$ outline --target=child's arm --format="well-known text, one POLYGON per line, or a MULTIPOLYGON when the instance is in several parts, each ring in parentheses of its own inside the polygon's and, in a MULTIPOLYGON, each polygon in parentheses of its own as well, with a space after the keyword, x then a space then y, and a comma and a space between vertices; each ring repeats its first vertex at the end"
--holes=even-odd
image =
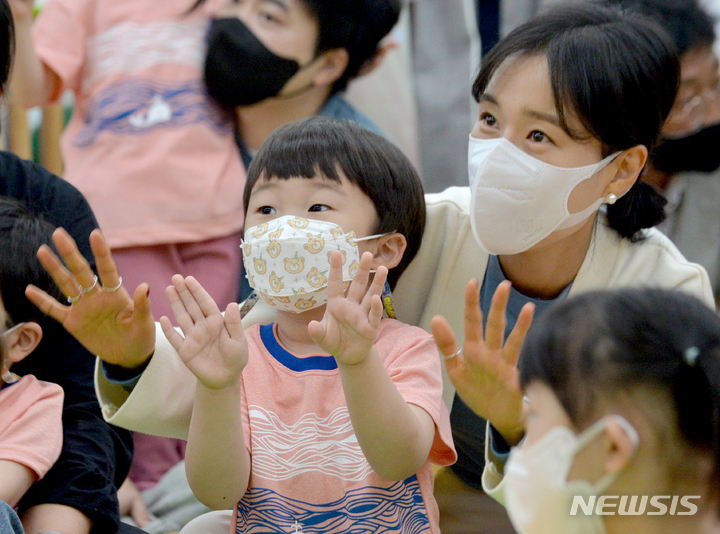
POLYGON ((392 381, 374 345, 382 316, 382 305, 380 296, 387 274, 386 267, 379 267, 369 290, 367 286, 372 255, 366 252, 362 256, 359 269, 345 297, 343 290, 340 253, 332 252, 328 289, 328 304, 322 322, 313 321, 307 326, 313 339, 321 348, 336 358, 354 431, 364 454, 372 468, 381 476, 389 480, 402 480, 418 472, 427 459, 434 439, 435 427, 433 420, 426 411, 405 401, 392 381))
POLYGON ((184 363, 198 379, 186 451, 186 471, 191 488, 201 502, 214 509, 230 509, 241 499, 248 486, 250 471, 250 457, 245 445, 241 413, 241 374, 248 361, 248 346, 241 324, 238 304, 228 304, 224 317, 213 300, 194 278, 175 275, 167 292, 177 322, 184 335, 175 330, 167 317, 160 318, 164 333, 184 363))
POLYGON ((32 375, 26 375, 13 385, 3 389, 0 404, 0 413, 3 418, 0 436, 0 499, 14 507, 35 482, 45 476, 59 457, 62 446, 62 413, 64 394, 62 388, 56 384, 39 381, 32 375))
POLYGON ((20 499, 27 491, 36 480, 35 472, 27 467, 17 462, 6 460, 0 460, 0 499, 14 508, 20 499))
POLYGON ((479 304, 479 289, 477 280, 471 280, 466 286, 464 315, 465 337, 462 352, 458 353, 454 333, 448 322, 442 316, 435 316, 430 323, 436 342, 442 353, 449 357, 445 362, 448 375, 452 381, 460 398, 478 415, 488 420, 510 445, 518 444, 524 433, 521 417, 523 396, 520 386, 517 362, 524 339, 532 321, 534 306, 527 303, 521 311, 511 334, 504 340, 506 321, 505 311, 509 297, 511 284, 505 281, 499 285, 493 297, 485 331, 483 333, 483 319, 479 304))
POLYGON ((48 103, 57 93, 61 83, 59 76, 44 64, 36 54, 32 39, 31 30, 33 18, 33 0, 9 0, 15 26, 15 55, 10 83, 10 92, 15 102, 24 107, 31 107, 48 103))

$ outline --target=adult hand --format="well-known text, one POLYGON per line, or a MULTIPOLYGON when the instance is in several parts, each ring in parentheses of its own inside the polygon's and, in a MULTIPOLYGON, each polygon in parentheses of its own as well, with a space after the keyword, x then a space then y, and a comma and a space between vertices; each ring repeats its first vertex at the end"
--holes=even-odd
POLYGON ((331 254, 331 265, 328 281, 328 301, 322 321, 311 321, 308 326, 308 330, 315 343, 325 351, 334 356, 339 363, 349 365, 360 363, 368 357, 376 341, 383 310, 380 296, 387 276, 387 269, 383 266, 379 267, 371 284, 368 289, 369 271, 373 255, 369 252, 363 253, 356 273, 346 295, 344 290, 341 254, 334 250, 331 254))
POLYGON ((236 303, 228 304, 224 317, 214 301, 194 277, 183 278, 179 274, 172 277, 173 286, 167 287, 167 293, 174 315, 183 335, 174 328, 166 316, 161 317, 160 322, 165 335, 187 367, 206 388, 218 390, 230 386, 236 383, 248 361, 248 344, 242 328, 239 307, 236 303))
POLYGON ((151 311, 148 284, 140 284, 131 298, 123 286, 109 248, 100 231, 96 229, 90 235, 91 248, 97 264, 99 279, 96 279, 91 267, 79 251, 74 240, 64 229, 58 228, 53 234, 53 241, 65 264, 44 244, 38 251, 37 257, 63 293, 68 297, 69 306, 62 304, 39 288, 30 284, 26 290, 26 297, 42 311, 59 322, 92 353, 108 363, 130 368, 138 367, 147 361, 154 351, 155 339, 155 324, 151 311))
POLYGON ((524 339, 532 321, 534 307, 531 303, 524 306, 511 333, 503 344, 506 322, 506 310, 511 284, 507 281, 500 283, 493 297, 485 331, 483 332, 482 313, 479 306, 479 290, 477 280, 470 280, 465 292, 464 325, 465 337, 462 350, 458 351, 454 332, 447 321, 441 316, 432 317, 431 326, 438 347, 445 356, 446 370, 460 397, 476 414, 488 420, 511 446, 515 444, 523 437, 522 414, 523 395, 520 386, 517 362, 524 339))

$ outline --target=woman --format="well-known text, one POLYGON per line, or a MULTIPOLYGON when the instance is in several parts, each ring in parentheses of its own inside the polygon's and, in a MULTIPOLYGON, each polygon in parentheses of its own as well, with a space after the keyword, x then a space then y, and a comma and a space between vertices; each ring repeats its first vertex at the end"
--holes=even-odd
MULTIPOLYGON (((472 89, 479 106, 479 116, 470 138, 469 165, 472 195, 468 209, 474 236, 491 255, 482 257, 484 277, 480 291, 481 310, 488 315, 491 297, 503 280, 511 281, 514 289, 502 288, 502 299, 509 299, 508 334, 517 322, 520 332, 528 327, 532 306, 540 312, 555 300, 590 289, 645 284, 687 288, 688 278, 671 280, 688 269, 678 251, 655 231, 644 230, 663 220, 663 202, 651 188, 637 179, 673 104, 678 78, 673 46, 644 18, 593 5, 551 11, 515 30, 488 54, 472 89), (605 213, 598 215, 600 205, 606 204, 605 213)), ((448 371, 458 389, 452 412, 454 438, 460 459, 451 469, 464 485, 445 472, 438 480, 438 492, 451 487, 453 510, 466 498, 468 511, 479 503, 485 444, 485 425, 477 413, 493 421, 501 447, 517 442, 522 435, 520 420, 521 398, 517 389, 500 411, 493 394, 483 395, 461 359, 448 361, 448 371)), ((457 351, 449 324, 439 318, 433 324, 438 344, 447 358, 457 351)), ((705 273, 700 271, 693 292, 713 303, 705 273)), ((477 304, 477 286, 471 283, 467 291, 469 310, 477 304)), ((466 353, 472 354, 466 329, 466 353)))

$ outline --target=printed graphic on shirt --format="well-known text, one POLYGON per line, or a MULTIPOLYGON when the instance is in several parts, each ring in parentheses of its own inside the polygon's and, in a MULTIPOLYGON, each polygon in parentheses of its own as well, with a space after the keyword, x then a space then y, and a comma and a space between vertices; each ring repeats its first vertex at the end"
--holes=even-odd
POLYGON ((356 482, 364 479, 373 471, 364 456, 355 436, 347 407, 343 406, 336 408, 325 419, 311 413, 304 415, 292 425, 284 423, 276 414, 256 405, 248 406, 252 440, 252 477, 275 481, 286 480, 303 473, 317 472, 343 480, 356 482))
POLYGON ((415 476, 402 481, 394 482, 389 488, 365 487, 352 490, 336 501, 321 505, 316 505, 284 497, 268 489, 256 488, 250 489, 239 503, 236 530, 237 534, 257 532, 318 534, 341 533, 370 533, 419 534, 429 532, 429 523, 424 507, 419 484, 415 476))
POLYGON ((191 66, 202 69, 206 52, 205 36, 210 23, 205 19, 185 20, 179 19, 145 23, 125 22, 115 25, 102 33, 88 39, 86 49, 88 55, 83 77, 83 91, 89 91, 94 84, 109 76, 141 73, 158 65, 174 64, 191 66))
POLYGON ((156 128, 177 128, 199 123, 204 124, 221 135, 227 135, 233 128, 231 117, 225 115, 209 98, 202 82, 197 81, 174 84, 161 83, 150 79, 132 79, 109 86, 91 99, 85 108, 85 125, 73 142, 77 146, 89 146, 103 131, 116 135, 142 135, 156 128))

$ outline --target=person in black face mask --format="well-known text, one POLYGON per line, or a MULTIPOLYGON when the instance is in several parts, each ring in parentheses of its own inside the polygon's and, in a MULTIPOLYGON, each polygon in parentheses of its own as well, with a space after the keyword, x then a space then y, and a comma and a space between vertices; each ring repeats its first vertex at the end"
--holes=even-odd
MULTIPOLYGON (((401 0, 244 0, 231 2, 218 12, 208 32, 208 46, 204 74, 208 92, 226 108, 235 109, 237 122, 236 141, 246 168, 259 147, 271 132, 281 125, 317 114, 331 118, 352 120, 377 133, 383 133, 369 118, 355 109, 341 96, 350 81, 373 70, 393 45, 380 43, 398 21, 401 7, 401 0)), ((244 301, 251 291, 243 272, 240 277, 239 303, 244 301)), ((206 0, 197 0, 193 10, 203 4, 206 0)))
POLYGON ((650 156, 649 162, 643 174, 643 179, 657 188, 667 198, 666 212, 667 218, 658 228, 667 234, 688 260, 699 263, 708 271, 716 298, 720 302, 720 183, 720 67, 712 48, 715 38, 712 18, 698 6, 697 0, 610 0, 614 3, 635 9, 654 18, 671 36, 680 54, 681 80, 675 104, 662 130, 660 140, 650 156))
POLYGON ((244 0, 230 3, 219 12, 208 33, 208 48, 205 66, 205 80, 209 93, 225 107, 236 109, 238 122, 237 141, 247 167, 255 152, 270 133, 282 124, 317 114, 336 118, 351 119, 377 132, 378 128, 366 117, 351 107, 339 94, 352 79, 369 71, 380 62, 387 49, 379 44, 397 22, 401 5, 400 0, 244 0))

